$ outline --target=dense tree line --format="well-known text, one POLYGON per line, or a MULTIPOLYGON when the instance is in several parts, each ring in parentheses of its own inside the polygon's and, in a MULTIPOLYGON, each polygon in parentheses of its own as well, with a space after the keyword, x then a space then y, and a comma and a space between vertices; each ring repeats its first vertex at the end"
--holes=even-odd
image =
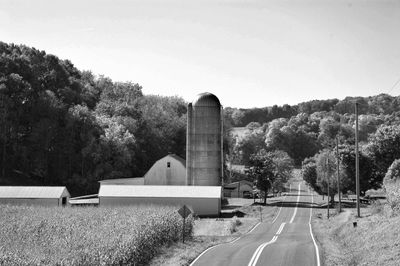
POLYGON ((300 114, 306 114, 310 115, 317 112, 329 112, 334 111, 341 115, 354 113, 354 103, 359 102, 359 114, 364 115, 388 115, 395 114, 398 116, 400 113, 400 96, 394 97, 387 94, 381 94, 376 96, 364 97, 347 97, 342 100, 335 99, 321 100, 314 100, 297 104, 292 106, 287 104, 280 106, 275 105, 271 107, 245 109, 231 108, 225 108, 225 120, 233 126, 236 127, 243 127, 252 122, 257 122, 261 124, 267 123, 278 118, 285 118, 289 119, 293 116, 300 114))
MULTIPOLYGON (((234 160, 236 164, 242 164, 250 167, 254 167, 254 158, 258 158, 260 151, 272 152, 277 151, 283 151, 294 160, 295 165, 302 168, 304 179, 317 191, 322 194, 327 194, 328 181, 331 195, 337 192, 337 156, 339 156, 339 163, 341 186, 341 192, 355 192, 355 115, 347 113, 341 114, 335 111, 323 111, 310 114, 301 113, 289 118, 278 118, 262 125, 257 122, 248 123, 245 135, 240 137, 231 136, 235 140, 232 150, 234 160), (337 140, 339 144, 339 154, 336 153, 336 144, 337 140)), ((396 112, 389 114, 365 114, 359 116, 359 132, 360 184, 361 193, 364 194, 367 190, 381 187, 383 179, 389 167, 395 159, 400 159, 400 122, 396 112)))
POLYGON ((115 82, 104 76, 95 77, 91 72, 77 70, 71 62, 29 47, 0 42, 0 184, 18 184, 19 178, 37 184, 67 185, 73 194, 97 192, 97 180, 110 178, 142 176, 156 160, 171 152, 185 157, 186 103, 180 98, 143 95, 140 84, 129 82, 115 82))

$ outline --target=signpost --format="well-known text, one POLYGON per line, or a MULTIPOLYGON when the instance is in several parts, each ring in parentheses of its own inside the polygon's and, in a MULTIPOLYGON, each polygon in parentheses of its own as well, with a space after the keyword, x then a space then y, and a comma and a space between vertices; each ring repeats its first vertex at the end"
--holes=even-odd
POLYGON ((178 212, 181 216, 183 219, 183 225, 182 238, 184 244, 185 234, 185 219, 193 212, 185 205, 183 205, 178 211, 178 212))

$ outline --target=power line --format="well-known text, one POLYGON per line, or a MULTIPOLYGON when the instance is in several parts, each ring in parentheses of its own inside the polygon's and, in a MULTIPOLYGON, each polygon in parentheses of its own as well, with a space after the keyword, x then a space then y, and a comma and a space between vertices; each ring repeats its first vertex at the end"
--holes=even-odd
POLYGON ((393 90, 400 82, 400 77, 393 85, 391 88, 388 92, 389 95, 393 90))

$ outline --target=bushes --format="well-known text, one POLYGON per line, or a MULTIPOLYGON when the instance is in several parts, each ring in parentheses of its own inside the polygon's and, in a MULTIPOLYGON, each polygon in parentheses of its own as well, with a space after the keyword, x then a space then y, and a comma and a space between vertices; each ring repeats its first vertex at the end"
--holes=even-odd
POLYGON ((387 198, 388 203, 394 214, 399 214, 400 212, 400 159, 396 159, 389 168, 387 172, 383 181, 384 187, 386 192, 387 198))
MULTIPOLYGON (((159 247, 181 239, 182 219, 176 211, 177 208, 167 207, 145 206, 134 208, 125 207, 115 208, 59 208, 8 206, 0 205, 0 212, 3 216, 0 220, 0 265, 142 265, 149 261, 156 253, 159 247)), ((186 233, 192 235, 192 219, 188 218, 186 224, 186 233)))

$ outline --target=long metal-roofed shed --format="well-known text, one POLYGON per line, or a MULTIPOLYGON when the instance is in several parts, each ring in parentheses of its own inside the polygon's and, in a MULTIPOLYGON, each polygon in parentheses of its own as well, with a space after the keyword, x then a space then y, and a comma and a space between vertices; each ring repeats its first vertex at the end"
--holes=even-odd
POLYGON ((62 186, 0 186, 0 204, 32 205, 51 206, 64 206, 68 205, 70 195, 66 187, 62 186))
POLYGON ((115 206, 138 205, 153 204, 179 206, 186 205, 192 209, 196 215, 205 216, 219 216, 221 209, 221 201, 222 187, 218 186, 146 186, 124 185, 108 185, 104 186, 101 186, 99 192, 99 206, 115 206))

